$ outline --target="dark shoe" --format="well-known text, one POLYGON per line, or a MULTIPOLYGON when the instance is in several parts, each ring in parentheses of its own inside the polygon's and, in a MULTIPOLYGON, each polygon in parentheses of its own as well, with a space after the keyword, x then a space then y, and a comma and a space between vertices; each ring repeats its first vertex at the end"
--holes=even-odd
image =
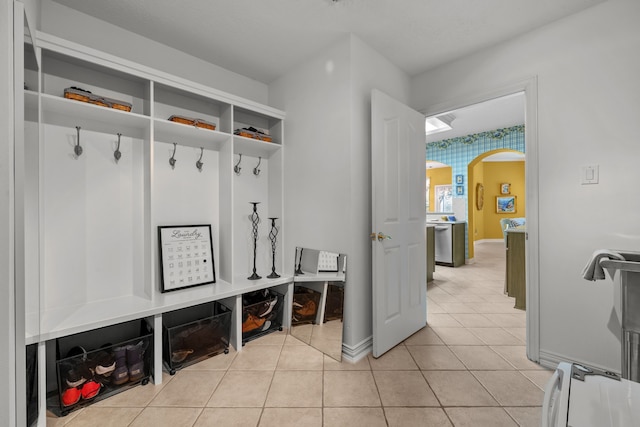
POLYGON ((86 351, 81 347, 74 347, 66 354, 66 360, 62 362, 61 369, 67 386, 71 388, 80 386, 91 378, 91 373, 86 364, 86 351))
POLYGON ((143 358, 144 352, 146 348, 143 341, 140 341, 138 344, 132 345, 126 347, 126 354, 127 364, 128 368, 129 380, 133 382, 137 381, 141 379, 145 376, 144 369, 144 362, 143 358))
POLYGON ((116 362, 115 368, 112 374, 112 382, 116 385, 120 385, 126 383, 129 379, 129 372, 127 366, 127 347, 118 347, 114 349, 115 364, 116 362))
POLYGON ((92 361, 92 367, 94 374, 103 378, 107 378, 112 375, 116 368, 116 361, 115 357, 111 352, 105 351, 99 351, 95 356, 92 361))
POLYGON ((91 378, 91 374, 82 361, 77 364, 66 371, 65 380, 67 386, 71 388, 77 387, 83 384, 91 378))

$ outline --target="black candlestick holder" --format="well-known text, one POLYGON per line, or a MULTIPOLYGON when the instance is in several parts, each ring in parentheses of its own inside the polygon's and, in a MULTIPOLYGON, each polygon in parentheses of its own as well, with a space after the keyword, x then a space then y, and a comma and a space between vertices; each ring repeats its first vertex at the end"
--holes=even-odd
POLYGON ((266 277, 271 279, 280 277, 280 275, 276 273, 275 269, 276 249, 278 229, 275 224, 275 221, 279 218, 271 217, 271 229, 269 234, 269 238, 271 242, 272 252, 272 272, 266 277))
POLYGON ((250 217, 252 223, 253 245, 253 274, 247 279, 252 280, 256 280, 261 278, 256 271, 257 244, 258 234, 258 226, 260 219, 257 210, 257 205, 261 202, 250 202, 253 206, 253 211, 250 217))
POLYGON ((303 250, 303 248, 300 248, 299 257, 299 262, 298 260, 297 268, 295 272, 296 275, 304 275, 303 271, 301 269, 301 265, 303 250))

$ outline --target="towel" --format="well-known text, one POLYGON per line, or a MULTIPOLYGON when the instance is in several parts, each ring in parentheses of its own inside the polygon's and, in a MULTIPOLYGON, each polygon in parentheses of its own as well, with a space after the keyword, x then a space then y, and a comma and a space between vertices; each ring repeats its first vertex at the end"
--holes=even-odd
POLYGON ((597 280, 601 280, 605 279, 605 275, 603 267, 600 266, 600 260, 605 259, 609 259, 626 260, 623 256, 616 252, 609 250, 602 249, 594 251, 592 255, 590 260, 585 267, 582 273, 584 279, 593 281, 597 280))

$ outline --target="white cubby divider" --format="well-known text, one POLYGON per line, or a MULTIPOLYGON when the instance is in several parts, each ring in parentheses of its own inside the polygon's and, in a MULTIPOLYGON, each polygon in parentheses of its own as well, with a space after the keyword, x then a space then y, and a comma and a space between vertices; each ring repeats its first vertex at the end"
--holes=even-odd
MULTIPOLYGON (((35 235, 24 239, 25 252, 40 255, 24 259, 24 270, 32 272, 26 283, 26 294, 38 300, 25 309, 26 344, 40 343, 39 362, 43 371, 50 371, 56 362, 44 348, 60 338, 134 320, 147 319, 154 328, 154 382, 161 382, 162 313, 223 299, 233 310, 230 344, 240 351, 242 338, 242 294, 273 287, 290 302, 294 279, 283 272, 282 240, 286 221, 283 217, 283 186, 284 112, 40 32, 33 48, 41 60, 40 67, 28 65, 29 87, 25 89, 25 151, 38 158, 35 162, 25 162, 23 173, 29 179, 25 187, 24 226, 35 235), (211 224, 217 283, 161 293, 157 226, 211 224), (130 112, 64 98, 64 89, 72 86, 133 105, 130 112), (257 269, 262 279, 249 281, 253 260, 250 216, 252 202, 260 201, 257 269), (269 217, 277 217, 278 229, 275 270, 282 277, 268 280, 272 267, 269 217), (215 123, 215 131, 167 120, 174 114, 215 123), (249 126, 269 134, 272 142, 235 135, 234 130, 249 126), (233 170, 241 154, 243 170, 238 175, 233 170), (78 132, 83 153, 77 156, 78 132), (173 166, 168 162, 172 156, 176 161, 173 166)), ((46 394, 49 375, 41 374, 41 392, 46 394)), ((285 306, 285 326, 288 326, 289 307, 285 306)))

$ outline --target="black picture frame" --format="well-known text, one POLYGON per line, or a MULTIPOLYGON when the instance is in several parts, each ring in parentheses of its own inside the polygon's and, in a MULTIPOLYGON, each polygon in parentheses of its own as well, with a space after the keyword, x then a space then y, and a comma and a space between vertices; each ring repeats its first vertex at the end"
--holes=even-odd
POLYGON ((211 225, 180 225, 158 226, 159 263, 160 267, 161 289, 162 293, 215 283, 216 281, 211 225))

